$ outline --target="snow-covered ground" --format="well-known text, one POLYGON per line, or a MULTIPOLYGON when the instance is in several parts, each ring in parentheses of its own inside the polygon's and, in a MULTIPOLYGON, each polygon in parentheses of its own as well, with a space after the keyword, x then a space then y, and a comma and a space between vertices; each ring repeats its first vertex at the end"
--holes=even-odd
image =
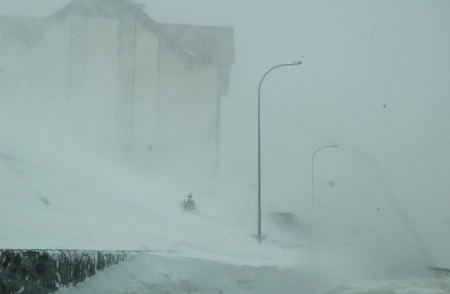
POLYGON ((389 207, 381 203, 370 204, 382 206, 382 212, 361 210, 358 215, 347 215, 334 206, 335 212, 317 209, 313 215, 287 214, 296 218, 284 224, 275 218, 265 208, 263 216, 263 241, 260 245, 255 238, 257 230, 255 207, 249 203, 250 195, 232 195, 217 197, 199 189, 178 185, 176 181, 156 172, 140 173, 82 149, 63 125, 46 128, 16 119, 4 107, 0 112, 0 196, 0 244, 0 248, 29 249, 143 250, 148 253, 136 254, 119 265, 109 268, 76 288, 61 290, 61 293, 448 293, 449 282, 434 276, 425 268, 430 265, 401 224, 380 217, 381 213, 389 214, 389 207), (180 208, 180 203, 191 191, 199 208, 198 213, 187 213, 180 208))
POLYGON ((132 257, 119 266, 108 269, 85 283, 77 289, 72 288, 60 290, 61 293, 206 293, 317 293, 316 290, 320 287, 319 282, 310 275, 306 273, 301 274, 298 270, 268 266, 255 267, 247 266, 240 266, 203 259, 155 255, 151 254, 139 254, 132 257))
POLYGON ((322 279, 317 273, 300 267, 290 268, 282 268, 270 266, 251 267, 228 264, 202 259, 149 254, 138 254, 133 256, 119 266, 109 268, 76 288, 65 288, 59 291, 61 294, 90 293, 163 293, 183 294, 187 293, 198 294, 228 293, 265 294, 281 293, 286 294, 315 294, 319 293, 334 294, 355 294, 359 293, 374 294, 401 294, 448 293, 446 289, 450 286, 450 281, 437 277, 406 278, 394 280, 365 281, 342 286, 326 291, 330 284, 322 279))

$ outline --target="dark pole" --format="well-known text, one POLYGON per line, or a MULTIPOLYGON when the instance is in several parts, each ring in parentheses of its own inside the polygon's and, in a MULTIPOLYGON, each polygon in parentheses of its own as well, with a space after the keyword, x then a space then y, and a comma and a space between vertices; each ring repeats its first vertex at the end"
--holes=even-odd
POLYGON ((314 158, 317 152, 322 149, 327 148, 335 148, 339 146, 337 145, 332 145, 328 146, 324 146, 317 149, 314 153, 312 157, 311 172, 311 181, 312 187, 311 194, 312 206, 314 209, 314 158))
POLYGON ((261 86, 263 81, 267 74, 276 68, 284 66, 293 66, 302 64, 301 60, 300 61, 294 62, 287 64, 281 64, 274 67, 267 71, 262 78, 259 84, 258 93, 258 240, 260 244, 261 242, 261 140, 260 133, 261 135, 260 120, 260 98, 261 86))

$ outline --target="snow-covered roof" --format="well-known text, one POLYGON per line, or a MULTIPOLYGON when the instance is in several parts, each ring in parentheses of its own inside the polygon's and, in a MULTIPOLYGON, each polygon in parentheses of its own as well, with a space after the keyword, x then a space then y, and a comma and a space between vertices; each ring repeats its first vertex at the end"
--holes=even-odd
POLYGON ((156 32, 158 28, 156 22, 142 10, 143 6, 139 4, 135 4, 128 0, 74 0, 56 12, 48 18, 49 20, 60 19, 65 19, 74 14, 78 14, 87 17, 114 18, 124 18, 133 19, 140 22, 143 26, 152 31, 156 32))
POLYGON ((146 28, 160 37, 163 42, 171 49, 178 53, 184 61, 191 62, 209 64, 229 64, 234 63, 234 31, 232 27, 192 25, 174 24, 159 24, 143 11, 143 6, 132 2, 128 0, 74 0, 49 17, 49 20, 67 19, 70 15, 77 14, 87 17, 114 18, 125 18, 132 19, 138 22, 146 28))
POLYGON ((234 63, 235 58, 234 53, 234 31, 232 27, 216 26, 188 25, 178 24, 160 24, 160 35, 163 41, 170 47, 176 50, 186 62, 194 62, 208 64, 229 64, 234 63))

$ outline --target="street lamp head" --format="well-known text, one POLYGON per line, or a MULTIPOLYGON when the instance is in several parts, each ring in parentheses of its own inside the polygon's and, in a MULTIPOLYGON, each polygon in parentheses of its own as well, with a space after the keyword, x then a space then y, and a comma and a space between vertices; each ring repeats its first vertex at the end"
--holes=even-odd
POLYGON ((291 65, 298 65, 302 64, 302 61, 294 61, 296 62, 292 62, 291 65))

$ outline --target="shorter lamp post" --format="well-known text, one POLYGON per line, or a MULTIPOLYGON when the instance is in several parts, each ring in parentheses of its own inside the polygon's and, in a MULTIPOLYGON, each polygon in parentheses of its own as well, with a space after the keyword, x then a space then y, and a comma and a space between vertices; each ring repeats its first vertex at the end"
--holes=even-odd
POLYGON ((317 149, 314 153, 312 157, 311 172, 311 186, 312 184, 311 195, 312 206, 314 209, 314 158, 317 152, 323 149, 328 148, 335 148, 339 146, 337 145, 332 145, 328 146, 324 146, 317 149))

